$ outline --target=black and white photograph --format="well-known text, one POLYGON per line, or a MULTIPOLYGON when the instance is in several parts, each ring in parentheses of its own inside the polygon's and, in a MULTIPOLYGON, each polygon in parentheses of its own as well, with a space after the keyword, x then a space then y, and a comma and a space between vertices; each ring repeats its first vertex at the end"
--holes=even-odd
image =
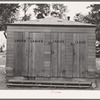
POLYGON ((17 2, 8 3, 10 2, 4 3, 0 2, 0 89, 3 90, 59 90, 57 89, 64 90, 100 90, 100 2, 70 2, 31 2, 26 3, 22 2, 16 3, 17 2))

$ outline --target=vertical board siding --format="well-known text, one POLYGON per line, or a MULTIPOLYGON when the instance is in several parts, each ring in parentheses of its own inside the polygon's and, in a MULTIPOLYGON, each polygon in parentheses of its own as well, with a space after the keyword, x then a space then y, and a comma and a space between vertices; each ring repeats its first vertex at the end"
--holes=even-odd
POLYGON ((87 77, 87 70, 88 72, 87 63, 87 56, 88 58, 87 53, 87 34, 79 34, 79 41, 83 41, 83 43, 80 43, 79 46, 79 59, 80 65, 79 63, 80 69, 79 67, 80 71, 80 77, 87 77))
POLYGON ((28 70, 29 65, 28 61, 29 57, 29 52, 28 54, 29 48, 28 49, 29 45, 29 42, 28 44, 29 40, 29 33, 28 32, 24 32, 23 35, 23 37, 22 37, 25 42, 22 43, 22 49, 23 47, 22 51, 23 55, 22 58, 23 58, 22 62, 23 60, 22 65, 22 76, 26 76, 27 77, 29 75, 28 70))
POLYGON ((90 33, 92 34, 88 34, 87 42, 88 46, 87 44, 88 55, 87 53, 88 57, 87 60, 88 58, 88 72, 95 72, 96 67, 94 66, 96 66, 95 62, 96 56, 95 52, 96 54, 95 45, 96 38, 94 33, 90 33))
POLYGON ((22 42, 19 43, 20 39, 21 41, 23 37, 23 33, 21 32, 14 32, 14 41, 15 39, 14 44, 14 74, 15 76, 19 76, 22 75, 22 68, 23 64, 22 66, 23 61, 21 60, 23 60, 22 55, 23 57, 23 49, 22 51, 23 47, 22 42))
POLYGON ((9 31, 8 33, 7 31, 7 52, 6 65, 6 76, 13 76, 13 67, 14 63, 13 62, 14 58, 13 53, 14 55, 14 36, 13 32, 9 31))
POLYGON ((33 33, 30 33, 30 39, 31 37, 30 45, 30 49, 31 53, 30 51, 30 57, 29 55, 30 59, 29 66, 31 66, 30 70, 29 68, 30 72, 31 77, 32 76, 36 76, 35 61, 35 51, 36 53, 35 48, 35 43, 33 43, 33 40, 35 40, 35 33, 31 32, 33 33))
POLYGON ((74 62, 73 60, 74 65, 73 68, 74 66, 73 71, 73 77, 79 77, 79 43, 76 42, 79 42, 79 34, 73 34, 73 38, 74 48, 73 54, 74 60, 73 58, 74 62))
MULTIPOLYGON (((57 76, 61 77, 62 69, 61 70, 62 66, 62 44, 61 43, 57 43, 58 47, 57 50, 58 48, 58 58, 57 56, 58 61, 58 65, 57 68, 58 66, 57 70, 57 74, 58 72, 57 76)), ((58 33, 58 40, 62 40, 62 33, 58 33)))
POLYGON ((87 77, 88 71, 95 71, 95 34, 93 33, 90 34, 81 32, 80 33, 70 32, 46 32, 30 32, 26 31, 28 32, 8 32, 7 47, 7 61, 6 66, 12 68, 12 72, 8 71, 7 73, 13 73, 14 76, 39 77, 57 77, 61 78, 62 77, 66 77, 73 78, 78 77, 82 78, 83 77, 87 77), (85 42, 84 44, 78 42, 86 41, 85 42), (41 42, 36 42, 35 40, 39 41, 41 42), (58 40, 58 42, 54 42, 57 40, 58 40), (22 41, 17 41, 17 40, 21 40, 22 41), (64 42, 59 42, 59 41, 63 41, 64 42))
POLYGON ((41 33, 36 33, 32 32, 34 33, 29 33, 32 34, 31 50, 31 54, 29 54, 33 56, 30 57, 29 55, 30 59, 30 62, 29 60, 30 64, 29 66, 30 72, 30 74, 31 72, 33 76, 39 76, 43 75, 43 70, 44 62, 43 64, 44 60, 44 56, 43 51, 44 53, 44 47, 43 42, 33 42, 35 40, 39 40, 37 41, 42 40, 43 41, 43 34, 41 33), (32 70, 31 69, 32 66, 32 70), (32 62, 32 65, 31 64, 32 62))
POLYGON ((67 33, 65 33, 65 63, 66 73, 66 77, 72 77, 73 69, 73 44, 72 46, 73 40, 73 34, 67 33))
POLYGON ((65 42, 61 42, 61 53, 62 51, 61 56, 61 67, 60 72, 61 70, 61 76, 59 77, 66 77, 66 53, 65 40, 65 33, 61 33, 62 36, 61 39, 62 40, 65 42))
MULTIPOLYGON (((60 72, 58 72, 58 69, 60 65, 60 63, 58 59, 59 59, 58 56, 59 56, 58 51, 58 44, 56 43, 51 43, 51 70, 52 68, 51 72, 52 76, 51 74, 52 77, 57 77, 60 72)), ((51 36, 51 41, 53 41, 58 40, 58 36, 60 36, 56 33, 52 33, 50 34, 51 36)))

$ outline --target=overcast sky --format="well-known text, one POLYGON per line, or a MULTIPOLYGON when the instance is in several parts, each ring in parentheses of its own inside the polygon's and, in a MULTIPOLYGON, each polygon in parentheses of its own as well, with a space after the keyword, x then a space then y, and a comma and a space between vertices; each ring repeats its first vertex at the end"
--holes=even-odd
POLYGON ((90 10, 89 7, 87 10, 87 6, 88 6, 92 3, 86 3, 82 2, 80 3, 74 2, 76 3, 69 3, 67 4, 66 2, 67 7, 68 5, 68 11, 69 9, 68 14, 71 18, 71 20, 73 20, 73 16, 74 17, 76 13, 81 13, 86 15, 86 13, 87 15, 90 10))
POLYGON ((65 4, 67 5, 69 10, 68 14, 71 18, 71 20, 73 20, 73 16, 74 17, 76 13, 81 13, 86 15, 86 13, 87 15, 90 10, 89 7, 87 10, 87 6, 91 5, 92 4, 100 4, 100 2, 76 2, 72 3, 74 2, 70 2, 65 4))

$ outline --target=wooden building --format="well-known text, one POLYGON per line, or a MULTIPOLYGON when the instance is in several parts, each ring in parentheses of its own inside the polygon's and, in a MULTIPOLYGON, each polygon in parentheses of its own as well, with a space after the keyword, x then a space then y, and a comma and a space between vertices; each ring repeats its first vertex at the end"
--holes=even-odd
POLYGON ((14 83, 13 82, 24 82, 22 83, 29 81, 34 82, 52 82, 52 83, 56 82, 60 83, 61 82, 79 82, 95 82, 95 73, 96 69, 95 60, 95 27, 94 25, 77 22, 59 19, 57 18, 44 18, 46 19, 42 19, 30 21, 21 22, 10 24, 7 25, 7 54, 6 73, 7 81, 10 86, 10 82, 14 83), (19 81, 17 77, 22 77, 19 81))

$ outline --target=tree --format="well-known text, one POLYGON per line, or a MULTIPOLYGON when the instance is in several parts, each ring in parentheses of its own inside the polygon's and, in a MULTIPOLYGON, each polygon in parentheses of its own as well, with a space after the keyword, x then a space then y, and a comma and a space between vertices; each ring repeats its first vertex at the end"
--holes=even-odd
MULTIPOLYGON (((0 4, 0 31, 4 30, 3 31, 7 30, 6 29, 6 25, 4 24, 9 23, 13 23, 15 19, 15 14, 19 7, 19 4, 0 4)), ((6 32, 4 32, 5 39, 6 37, 7 39, 6 32)))
POLYGON ((31 3, 31 4, 26 3, 24 4, 22 4, 21 7, 23 9, 24 15, 21 20, 24 21, 30 20, 31 14, 27 15, 28 9, 33 5, 35 4, 31 3))
POLYGON ((67 6, 63 4, 52 4, 52 7, 57 14, 58 12, 58 17, 62 19, 65 18, 66 18, 67 6))
POLYGON ((97 25, 96 32, 95 30, 96 34, 96 39, 100 41, 100 4, 92 4, 94 5, 90 5, 89 8, 91 8, 91 12, 90 13, 91 17, 91 21, 95 24, 97 25))
POLYGON ((77 13, 74 18, 76 18, 73 20, 77 21, 89 23, 95 24, 99 24, 98 23, 100 20, 100 4, 94 4, 89 6, 86 8, 91 8, 91 11, 86 15, 82 15, 81 13, 77 13))
POLYGON ((94 4, 89 6, 86 8, 91 8, 91 12, 90 13, 93 20, 95 20, 95 22, 97 25, 100 21, 100 4, 94 4), (99 21, 99 22, 98 23, 98 21, 99 21))
POLYGON ((6 28, 4 24, 7 23, 13 23, 15 19, 15 14, 19 7, 19 4, 0 4, 0 30, 5 30, 6 28))
POLYGON ((86 16, 82 15, 84 14, 78 13, 74 16, 74 20, 80 22, 84 22, 84 17, 86 16))
POLYGON ((56 15, 53 17, 65 18, 66 17, 67 7, 66 5, 62 4, 36 4, 37 7, 34 9, 34 13, 35 13, 37 19, 45 18, 47 16, 51 16, 56 15))
POLYGON ((34 9, 34 13, 35 13, 37 19, 45 18, 46 15, 47 17, 50 12, 50 4, 36 4, 37 7, 34 9))
POLYGON ((76 14, 74 18, 76 18, 73 20, 77 21, 89 23, 94 24, 98 25, 97 26, 96 31, 95 29, 96 35, 96 39, 100 41, 100 4, 94 4, 89 6, 86 8, 91 8, 91 10, 87 15, 77 14, 76 14))

